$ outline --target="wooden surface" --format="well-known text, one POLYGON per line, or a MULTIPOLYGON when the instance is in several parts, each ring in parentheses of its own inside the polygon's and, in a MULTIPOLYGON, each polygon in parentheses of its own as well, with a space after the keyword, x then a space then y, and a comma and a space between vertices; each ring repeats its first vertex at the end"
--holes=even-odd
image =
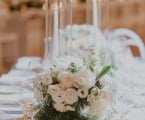
POLYGON ((14 65, 18 57, 18 51, 19 53, 18 46, 17 38, 16 34, 3 34, 1 35, 0 36, 0 73, 3 73, 1 72, 6 71, 12 67, 12 65, 14 65))

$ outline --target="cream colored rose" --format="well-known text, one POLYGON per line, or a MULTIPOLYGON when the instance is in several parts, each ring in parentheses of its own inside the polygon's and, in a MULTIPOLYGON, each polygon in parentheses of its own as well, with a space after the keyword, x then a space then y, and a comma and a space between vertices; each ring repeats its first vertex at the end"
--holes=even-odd
POLYGON ((34 86, 39 86, 41 84, 42 80, 42 73, 37 75, 36 76, 34 79, 34 86))
POLYGON ((86 69, 83 69, 79 71, 74 75, 74 86, 77 88, 81 88, 81 87, 85 88, 89 88, 88 89, 94 86, 95 84, 95 75, 90 71, 86 69))
POLYGON ((90 95, 87 100, 89 103, 89 113, 91 116, 102 115, 105 111, 108 105, 105 99, 99 98, 95 97, 97 96, 90 95))
POLYGON ((66 111, 75 111, 75 110, 72 106, 68 105, 66 107, 66 111))
POLYGON ((49 85, 48 88, 47 92, 51 95, 55 95, 53 94, 58 95, 59 95, 60 89, 61 89, 59 85, 59 84, 55 85, 49 85))
POLYGON ((40 85, 42 83, 44 85, 48 85, 52 83, 52 78, 50 73, 48 72, 46 73, 42 73, 38 74, 34 80, 34 84, 36 85, 40 85))
POLYGON ((42 93, 39 89, 35 88, 34 89, 34 96, 36 99, 36 100, 40 102, 41 100, 42 102, 43 95, 42 97, 42 93))
POLYGON ((53 84, 52 83, 52 78, 50 73, 44 73, 42 77, 42 84, 47 85, 53 84))
POLYGON ((61 95, 57 95, 53 94, 55 95, 51 95, 52 98, 55 103, 63 103, 64 101, 64 96, 60 94, 61 95))
POLYGON ((60 112, 66 112, 66 108, 64 104, 63 103, 59 104, 57 103, 53 105, 56 110, 60 112))
POLYGON ((67 88, 65 92, 64 90, 64 96, 65 104, 67 104, 71 105, 78 101, 77 91, 75 89, 69 88, 68 89, 67 88))
POLYGON ((73 87, 73 74, 69 72, 64 72, 58 75, 58 81, 60 82, 60 86, 63 88, 68 88, 73 87))
POLYGON ((63 103, 59 104, 55 104, 53 105, 56 110, 61 112, 74 111, 76 110, 72 107, 73 106, 63 104, 63 103))
POLYGON ((86 98, 88 94, 88 89, 84 88, 82 88, 78 90, 77 93, 80 98, 86 98))
POLYGON ((64 97, 62 93, 63 93, 61 88, 60 88, 59 84, 57 85, 50 85, 48 88, 48 92, 51 96, 54 102, 56 103, 60 103, 64 102, 64 97))
POLYGON ((111 90, 104 89, 100 91, 99 94, 100 98, 104 99, 107 103, 108 101, 108 104, 111 104, 113 100, 113 94, 111 90))
POLYGON ((107 105, 106 101, 102 99, 99 99, 97 100, 92 103, 91 102, 90 109, 90 115, 93 116, 98 115, 102 115, 106 110, 108 105, 107 105))

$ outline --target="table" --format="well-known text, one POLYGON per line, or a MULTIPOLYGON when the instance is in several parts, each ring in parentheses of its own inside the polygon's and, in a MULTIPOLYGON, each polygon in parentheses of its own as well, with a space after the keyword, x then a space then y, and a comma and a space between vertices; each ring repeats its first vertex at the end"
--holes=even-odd
MULTIPOLYGON (((144 73, 145 69, 145 62, 134 62, 132 68, 128 69, 126 69, 126 72, 122 70, 121 69, 118 73, 119 75, 114 79, 120 80, 118 89, 118 93, 115 98, 116 98, 112 106, 115 113, 111 116, 111 120, 145 120, 145 114, 144 116, 145 110, 145 101, 145 77, 144 73)), ((10 120, 14 117, 18 117, 22 116, 22 108, 19 103, 20 103, 20 89, 21 89, 20 85, 22 81, 26 81, 29 75, 31 76, 32 74, 28 74, 25 70, 17 71, 16 68, 12 70, 8 73, 9 74, 3 75, 0 79, 0 120, 2 120, 2 118, 6 118, 3 120, 10 120), (27 78, 26 75, 26 73, 27 74, 27 78), (6 104, 1 104, 4 103, 6 104)), ((32 59, 35 60, 35 64, 37 64, 42 60, 37 58, 38 59, 32 59)), ((24 85, 30 85, 31 83, 32 82, 28 81, 26 82, 31 82, 28 84, 22 84, 29 89, 30 87, 24 85)), ((24 60, 25 59, 18 59, 19 62, 24 60)), ((27 57, 26 56, 25 60, 26 62, 27 57)))

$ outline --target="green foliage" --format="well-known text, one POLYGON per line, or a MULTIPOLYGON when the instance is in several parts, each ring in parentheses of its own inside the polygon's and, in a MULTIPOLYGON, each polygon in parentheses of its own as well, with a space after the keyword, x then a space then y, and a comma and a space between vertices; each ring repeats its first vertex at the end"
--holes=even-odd
POLYGON ((78 68, 77 69, 77 64, 76 66, 73 62, 69 65, 68 70, 73 73, 77 72, 78 68))
POLYGON ((110 71, 111 67, 112 66, 105 66, 96 78, 96 82, 100 80, 101 78, 102 77, 110 71))
POLYGON ((106 74, 110 71, 111 67, 112 66, 105 66, 102 70, 98 75, 96 78, 96 84, 95 85, 100 89, 102 89, 104 86, 101 84, 100 79, 106 74))
POLYGON ((91 61, 89 68, 92 72, 94 72, 94 68, 96 65, 95 61, 91 61))
POLYGON ((86 99, 88 98, 81 99, 80 97, 78 101, 78 102, 74 104, 75 109, 78 113, 82 112, 80 111, 85 108, 85 106, 89 105, 88 104, 87 100, 86 99))
POLYGON ((55 110, 56 109, 52 106, 49 106, 46 105, 42 106, 40 110, 35 116, 35 120, 89 120, 88 118, 83 116, 77 111, 60 112, 55 110))
POLYGON ((80 97, 79 102, 75 103, 74 106, 76 110, 75 111, 61 112, 60 112, 56 110, 55 109, 50 103, 52 103, 51 99, 49 102, 49 105, 48 103, 44 103, 41 107, 38 113, 36 113, 36 115, 34 117, 35 120, 98 120, 98 117, 97 116, 93 117, 88 117, 81 115, 81 110, 85 108, 84 107, 89 103, 86 102, 86 98, 81 99, 80 97))

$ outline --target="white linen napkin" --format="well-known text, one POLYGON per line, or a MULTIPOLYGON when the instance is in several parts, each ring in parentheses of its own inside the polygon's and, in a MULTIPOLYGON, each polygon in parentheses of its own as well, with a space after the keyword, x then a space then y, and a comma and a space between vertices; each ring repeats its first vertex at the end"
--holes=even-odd
POLYGON ((23 70, 17 69, 13 69, 8 72, 9 75, 18 76, 25 76, 28 75, 26 76, 31 75, 35 75, 36 73, 30 70, 23 70))
POLYGON ((1 85, 0 88, 0 94, 16 94, 20 93, 20 87, 14 86, 9 86, 1 85))
POLYGON ((32 81, 34 77, 35 76, 17 76, 6 74, 5 74, 1 76, 0 79, 0 85, 20 85, 22 82, 27 81, 32 81))
POLYGON ((42 64, 40 63, 34 63, 36 64, 32 63, 28 63, 23 61, 24 62, 20 62, 16 63, 15 67, 16 69, 27 70, 39 69, 42 68, 42 64))
POLYGON ((3 105, 18 105, 19 103, 19 94, 5 95, 1 95, 0 93, 0 104, 3 105))

